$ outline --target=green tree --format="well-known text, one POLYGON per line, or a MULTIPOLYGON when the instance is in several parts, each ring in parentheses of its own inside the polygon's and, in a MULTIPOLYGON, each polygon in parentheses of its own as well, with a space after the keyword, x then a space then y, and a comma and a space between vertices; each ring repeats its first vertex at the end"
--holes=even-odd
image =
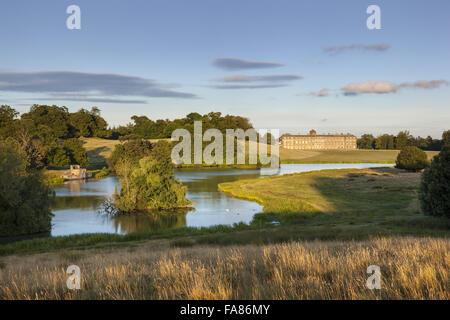
POLYGON ((425 214, 435 216, 445 216, 450 218, 450 145, 445 145, 441 151, 432 161, 430 167, 425 170, 422 176, 419 193, 419 198, 422 210, 425 214))
POLYGON ((84 148, 82 143, 79 139, 75 138, 71 138, 71 139, 64 140, 63 144, 63 148, 65 149, 70 160, 71 164, 78 164, 82 167, 88 167, 89 163, 89 162, 85 148, 84 148))
POLYGON ((375 143, 375 148, 378 149, 394 149, 394 136, 392 135, 385 134, 376 138, 375 143))
POLYGON ((398 133, 396 138, 395 141, 395 148, 399 150, 408 145, 408 140, 410 136, 410 135, 409 131, 402 131, 398 133))
POLYGON ((0 137, 6 138, 7 137, 12 135, 14 122, 19 114, 16 110, 7 105, 4 105, 0 106, 0 137))
POLYGON ((63 107, 43 105, 38 105, 34 104, 30 109, 29 113, 22 114, 21 118, 31 120, 36 128, 40 125, 46 126, 50 128, 56 138, 68 138, 73 137, 73 128, 69 122, 69 113, 67 108, 63 107))
POLYGON ((396 163, 396 167, 400 169, 405 169, 409 171, 418 171, 423 169, 429 165, 429 161, 426 153, 422 150, 416 147, 412 146, 408 146, 403 148, 400 152, 397 157, 396 163))
POLYGON ((35 170, 30 172, 26 171, 27 161, 24 155, 15 142, 0 140, 0 237, 30 234, 50 231, 52 214, 50 208, 50 194, 51 190, 44 184, 41 176, 35 170))
POLYGON ((139 160, 138 166, 133 166, 130 159, 122 159, 118 162, 117 171, 120 177, 121 190, 119 194, 115 194, 114 199, 116 208, 121 212, 131 212, 143 210, 164 209, 172 209, 189 206, 190 202, 186 198, 186 188, 182 185, 180 181, 175 180, 174 167, 172 163, 170 155, 171 151, 169 143, 165 141, 160 141, 155 146, 150 155, 139 160))
POLYGON ((68 154, 66 149, 58 144, 55 144, 53 148, 51 148, 51 149, 47 156, 47 162, 49 166, 54 167, 63 167, 67 166, 71 164, 71 160, 68 154))
POLYGON ((375 140, 374 136, 371 134, 363 134, 360 139, 357 140, 357 144, 359 149, 372 149, 374 148, 375 140))
POLYGON ((108 160, 108 165, 111 171, 116 171, 116 165, 119 161, 124 159, 128 159, 133 166, 138 163, 140 159, 149 155, 150 155, 152 149, 152 145, 149 141, 142 139, 133 139, 124 143, 116 145, 114 150, 108 160))
POLYGON ((444 131, 442 135, 442 141, 443 145, 450 145, 450 130, 446 130, 448 131, 444 131))
POLYGON ((107 123, 100 115, 100 110, 96 107, 92 107, 90 111, 81 108, 78 112, 70 114, 70 123, 74 130, 74 135, 77 137, 101 137, 105 138, 111 136, 107 129, 107 123))

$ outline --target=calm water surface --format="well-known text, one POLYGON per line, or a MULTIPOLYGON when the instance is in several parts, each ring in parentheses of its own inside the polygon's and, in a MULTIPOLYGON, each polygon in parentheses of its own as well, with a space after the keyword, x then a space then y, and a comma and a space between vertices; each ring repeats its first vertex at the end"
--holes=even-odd
POLYGON ((262 206, 254 202, 232 198, 218 191, 216 186, 220 183, 244 179, 261 177, 274 174, 279 175, 290 173, 329 169, 352 168, 384 167, 388 164, 364 164, 283 164, 280 169, 275 171, 268 169, 258 170, 202 169, 186 169, 177 171, 176 175, 188 189, 187 198, 195 203, 193 210, 186 213, 173 213, 167 212, 150 214, 144 213, 114 217, 99 214, 98 210, 104 199, 111 196, 119 186, 118 179, 114 177, 109 177, 101 180, 81 181, 71 181, 54 188, 56 195, 53 205, 52 236, 86 233, 118 233, 123 234, 136 231, 143 231, 174 228, 186 226, 195 227, 204 227, 223 224, 228 225, 239 222, 250 223, 254 214, 262 211, 262 206))

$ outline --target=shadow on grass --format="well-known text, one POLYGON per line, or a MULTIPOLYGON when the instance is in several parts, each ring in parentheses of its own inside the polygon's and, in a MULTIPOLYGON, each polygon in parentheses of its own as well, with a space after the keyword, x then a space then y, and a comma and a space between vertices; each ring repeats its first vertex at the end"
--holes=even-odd
POLYGON ((92 150, 87 151, 87 153, 89 160, 89 164, 88 169, 93 170, 100 169, 106 166, 107 166, 107 158, 100 154, 103 152, 109 151, 109 148, 105 146, 101 146, 103 147, 99 147, 92 150))

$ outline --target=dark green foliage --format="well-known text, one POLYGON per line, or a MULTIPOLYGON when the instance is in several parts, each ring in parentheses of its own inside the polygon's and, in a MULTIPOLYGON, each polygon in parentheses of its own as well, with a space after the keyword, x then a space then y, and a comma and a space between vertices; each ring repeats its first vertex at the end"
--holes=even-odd
POLYGON ((55 145, 48 154, 47 157, 48 165, 52 167, 63 167, 67 166, 71 164, 71 160, 65 148, 57 144, 55 144, 55 145))
POLYGON ((33 105, 28 113, 23 114, 21 119, 17 119, 18 112, 8 106, 1 106, 0 109, 0 137, 16 140, 20 146, 26 157, 27 168, 40 169, 46 166, 61 167, 71 164, 79 164, 85 168, 88 164, 86 152, 79 140, 74 138, 82 135, 88 137, 108 137, 110 133, 107 128, 107 124, 105 120, 99 116, 99 109, 94 107, 89 111, 82 109, 75 113, 69 113, 66 107, 39 105, 33 105))
POLYGON ((78 137, 98 137, 107 138, 111 135, 107 128, 107 123, 100 115, 100 110, 94 106, 90 111, 81 108, 78 112, 70 113, 66 107, 51 106, 43 105, 33 105, 28 113, 22 114, 21 119, 31 121, 34 128, 32 132, 34 135, 38 135, 42 128, 49 128, 54 138, 63 139, 78 137))
POLYGON ((408 142, 411 136, 409 132, 410 131, 400 131, 395 139, 395 148, 399 150, 403 148, 404 147, 408 146, 408 142))
POLYGON ((126 159, 128 161, 133 165, 138 163, 140 159, 141 159, 149 155, 152 149, 152 145, 149 141, 142 139, 133 139, 123 143, 115 146, 115 148, 111 156, 108 160, 108 165, 111 171, 115 171, 117 163, 126 159))
POLYGON ((419 196, 422 210, 425 214, 435 216, 445 216, 450 218, 450 145, 446 145, 438 155, 434 157, 429 168, 426 169, 423 174, 420 187, 419 196))
POLYGON ((415 146, 423 150, 437 151, 441 150, 442 147, 446 138, 444 137, 448 136, 448 141, 450 141, 450 131, 445 132, 443 134, 443 140, 434 139, 430 136, 423 138, 419 136, 417 137, 412 136, 408 131, 401 131, 394 137, 393 135, 385 134, 379 136, 375 138, 370 134, 364 134, 358 139, 357 144, 359 149, 377 149, 381 150, 390 149, 395 149, 400 150, 406 146, 415 146))
POLYGON ((375 139, 373 135, 369 134, 363 134, 360 139, 357 140, 357 144, 359 149, 374 149, 375 145, 375 139))
POLYGON ((19 114, 16 110, 7 105, 4 105, 0 106, 0 138, 3 137, 7 137, 11 135, 12 133, 12 129, 14 121, 19 114))
POLYGON ((50 128, 54 136, 61 139, 70 137, 72 136, 71 127, 69 123, 69 114, 68 109, 64 107, 41 105, 33 105, 28 113, 22 114, 21 118, 31 120, 36 128, 40 126, 44 126, 50 128))
POLYGON ((120 194, 115 194, 114 199, 114 204, 118 211, 127 213, 137 211, 159 209, 172 209, 185 207, 191 203, 186 198, 186 187, 183 186, 180 181, 175 180, 174 169, 170 156, 171 150, 169 143, 165 141, 159 141, 152 150, 149 156, 142 158, 137 165, 133 165, 129 159, 122 159, 116 165, 116 171, 120 178, 120 183, 121 187, 120 194))
POLYGON ((442 144, 445 145, 450 145, 450 130, 446 130, 448 131, 444 131, 442 135, 442 144))
POLYGON ((63 144, 63 148, 65 149, 70 160, 70 164, 78 164, 82 167, 86 168, 89 164, 89 160, 88 160, 86 151, 83 146, 81 141, 80 140, 75 138, 70 138, 72 139, 68 139, 64 140, 63 144))
POLYGON ((385 134, 376 138, 375 143, 375 148, 378 149, 394 149, 394 136, 392 135, 385 134))
POLYGON ((239 128, 245 130, 252 128, 252 126, 248 119, 238 116, 228 115, 222 116, 221 112, 211 112, 204 115, 197 113, 190 113, 184 118, 172 120, 158 120, 154 121, 145 116, 132 116, 131 118, 134 122, 134 126, 130 127, 121 127, 121 130, 127 134, 125 135, 136 135, 140 137, 149 139, 170 138, 172 133, 176 129, 183 128, 188 130, 192 135, 194 126, 194 121, 202 121, 203 132, 210 128, 214 128, 223 132, 227 129, 237 129, 239 128))
POLYGON ((74 136, 79 137, 94 137, 109 138, 111 134, 108 130, 107 126, 108 126, 107 122, 100 116, 100 110, 94 106, 90 111, 81 108, 78 112, 70 114, 70 123, 73 129, 74 136))
POLYGON ((396 167, 400 169, 405 169, 409 171, 418 171, 423 169, 429 165, 429 161, 427 156, 425 152, 418 148, 409 146, 402 149, 397 157, 396 163, 396 167))
POLYGON ((0 237, 30 234, 50 231, 51 225, 51 221, 50 198, 49 200, 50 189, 43 183, 42 178, 36 171, 30 172, 26 171, 27 165, 27 160, 22 150, 17 148, 17 143, 0 140, 0 237))

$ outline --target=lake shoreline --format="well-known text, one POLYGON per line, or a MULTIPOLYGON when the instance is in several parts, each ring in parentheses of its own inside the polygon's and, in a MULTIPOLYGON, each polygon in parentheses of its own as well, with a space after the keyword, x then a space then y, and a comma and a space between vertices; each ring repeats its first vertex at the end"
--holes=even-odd
MULTIPOLYGON (((257 201, 263 205, 263 212, 255 214, 250 224, 238 223, 230 226, 224 225, 205 227, 188 227, 184 226, 173 229, 136 232, 126 234, 96 233, 61 236, 32 240, 27 240, 7 245, 0 246, 0 256, 68 249, 125 246, 131 245, 137 241, 169 241, 172 246, 191 246, 199 244, 213 244, 224 245, 254 243, 270 243, 295 239, 302 240, 326 239, 347 240, 365 239, 368 237, 381 235, 385 236, 410 235, 418 236, 449 237, 449 231, 442 227, 442 221, 436 218, 425 218, 420 216, 409 218, 415 225, 410 225, 408 221, 401 222, 404 218, 409 216, 407 206, 403 214, 393 220, 397 225, 390 226, 386 223, 371 223, 362 217, 351 215, 347 218, 341 215, 337 215, 337 220, 329 219, 329 215, 320 213, 321 210, 314 210, 306 215, 297 213, 290 206, 292 202, 282 198, 282 202, 288 204, 289 213, 277 213, 276 206, 271 205, 267 206, 266 200, 260 197, 245 195, 233 192, 221 185, 218 189, 234 196, 241 196, 250 202, 257 201), (282 223, 278 225, 273 224, 274 220, 282 223), (357 225, 364 225, 363 230, 357 225), (419 227, 424 224, 429 227, 419 227)), ((298 177, 318 176, 323 177, 331 177, 335 175, 350 175, 345 179, 353 184, 360 180, 368 185, 376 186, 386 178, 399 170, 391 168, 375 168, 377 175, 372 177, 372 169, 346 169, 326 170, 298 173, 249 180, 245 179, 227 183, 230 185, 243 183, 248 185, 248 181, 255 181, 259 183, 269 183, 271 190, 283 190, 273 185, 275 181, 298 177), (382 179, 367 183, 371 179, 382 179)), ((389 183, 385 187, 373 189, 374 195, 381 194, 397 195, 404 197, 406 191, 413 196, 416 188, 417 178, 410 176, 403 187, 396 186, 398 181, 393 184, 389 183), (392 186, 397 187, 389 191, 392 186)), ((413 198, 409 197, 401 203, 391 199, 393 206, 404 205, 413 198)), ((382 213, 388 209, 381 207, 376 210, 376 205, 372 211, 382 213)), ((353 199, 358 189, 350 193, 353 199)), ((379 222, 385 219, 381 214, 379 222)), ((287 186, 294 185, 288 181, 287 186)), ((381 206, 384 202, 378 201, 381 206)))

